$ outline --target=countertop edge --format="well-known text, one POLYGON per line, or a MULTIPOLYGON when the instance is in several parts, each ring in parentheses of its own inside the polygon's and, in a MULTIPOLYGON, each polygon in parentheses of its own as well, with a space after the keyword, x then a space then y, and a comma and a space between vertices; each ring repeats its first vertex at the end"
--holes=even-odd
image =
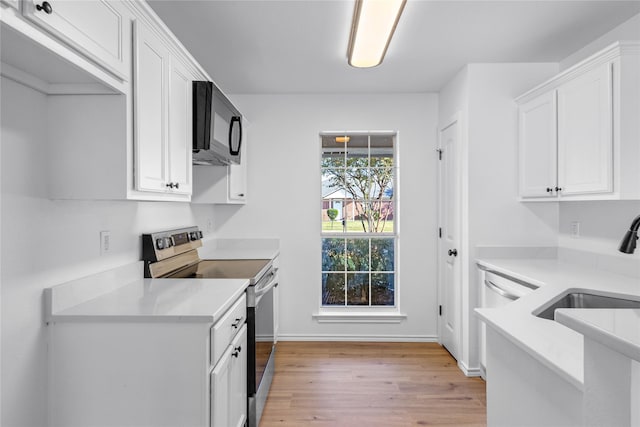
MULTIPOLYGON (((640 346, 629 341, 610 331, 603 328, 596 323, 575 316, 575 310, 582 310, 580 309, 558 309, 555 314, 556 321, 577 332, 582 334, 586 338, 591 339, 625 356, 640 362, 640 346)), ((617 310, 615 309, 606 309, 609 310, 617 310)))
POLYGON ((583 377, 572 375, 570 372, 563 369, 556 363, 552 360, 546 357, 537 350, 526 343, 525 340, 519 339, 500 325, 494 321, 491 317, 487 315, 486 310, 493 310, 495 309, 481 308, 474 309, 477 316, 484 322, 489 325, 498 333, 535 359, 570 383, 580 391, 584 390, 584 382, 583 377))

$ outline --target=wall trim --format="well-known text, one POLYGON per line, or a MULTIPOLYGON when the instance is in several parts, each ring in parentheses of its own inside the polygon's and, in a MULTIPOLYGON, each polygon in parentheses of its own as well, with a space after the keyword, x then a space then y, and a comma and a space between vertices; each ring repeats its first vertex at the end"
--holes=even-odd
POLYGON ((459 369, 468 377, 478 377, 482 376, 482 372, 480 367, 476 367, 472 368, 468 367, 463 361, 458 361, 457 365, 458 365, 459 369))
POLYGON ((322 312, 312 314, 312 318, 319 323, 400 323, 408 318, 406 314, 398 313, 360 313, 352 312, 348 313, 342 312, 343 313, 335 312, 322 312))
POLYGON ((437 343, 438 337, 435 335, 368 335, 346 334, 307 334, 303 335, 295 334, 278 334, 278 340, 283 341, 342 341, 365 342, 432 342, 437 343))

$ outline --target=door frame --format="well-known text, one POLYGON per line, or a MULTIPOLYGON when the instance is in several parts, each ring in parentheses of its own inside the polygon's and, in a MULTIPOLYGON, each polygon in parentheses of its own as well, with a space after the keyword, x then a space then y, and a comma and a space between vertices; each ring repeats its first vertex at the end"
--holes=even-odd
MULTIPOLYGON (((457 249, 459 253, 458 261, 459 265, 458 284, 460 299, 458 303, 456 320, 458 326, 454 337, 457 354, 451 354, 459 363, 463 360, 462 335, 462 326, 464 305, 463 301, 465 265, 466 261, 466 246, 464 237, 468 232, 468 228, 463 220, 465 211, 463 194, 465 190, 467 173, 465 167, 464 157, 466 150, 466 137, 462 111, 458 111, 447 120, 438 126, 437 133, 438 148, 437 153, 441 153, 442 147, 442 135, 443 131, 454 125, 458 125, 458 132, 457 165, 460 178, 457 197, 459 213, 458 217, 459 243, 457 249)), ((442 333, 444 326, 443 317, 440 313, 440 306, 444 306, 445 298, 445 285, 443 276, 446 246, 443 239, 438 234, 436 259, 437 271, 437 321, 438 343, 443 346, 442 333)), ((444 183, 442 161, 438 160, 438 212, 437 214, 439 231, 443 223, 443 203, 444 183)))

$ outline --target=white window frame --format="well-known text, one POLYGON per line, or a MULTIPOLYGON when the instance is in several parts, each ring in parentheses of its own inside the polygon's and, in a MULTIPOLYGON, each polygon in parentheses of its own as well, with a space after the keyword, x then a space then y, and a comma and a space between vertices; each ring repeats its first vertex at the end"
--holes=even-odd
MULTIPOLYGON (((393 196, 392 201, 393 205, 394 223, 393 232, 369 233, 341 232, 323 232, 321 220, 319 226, 319 255, 322 255, 322 239, 327 238, 338 238, 342 239, 357 238, 393 238, 394 245, 394 305, 384 306, 360 305, 345 305, 326 306, 322 303, 322 276, 323 272, 321 264, 318 276, 319 281, 318 290, 318 312, 313 314, 313 318, 320 323, 399 323, 405 319, 407 315, 400 313, 400 276, 399 272, 400 258, 399 244, 400 238, 400 220, 399 202, 400 187, 399 182, 400 168, 398 152, 399 142, 399 132, 395 131, 331 131, 329 132, 321 132, 319 136, 319 157, 321 161, 323 153, 322 136, 366 135, 367 137, 380 135, 393 137, 393 157, 394 161, 393 172, 393 196)), ((322 167, 319 167, 320 185, 320 202, 321 211, 323 206, 322 189, 322 167)), ((345 277, 345 295, 348 288, 345 277)), ((369 299, 371 304, 371 293, 369 293, 369 299)), ((370 269, 367 274, 372 274, 370 269)))

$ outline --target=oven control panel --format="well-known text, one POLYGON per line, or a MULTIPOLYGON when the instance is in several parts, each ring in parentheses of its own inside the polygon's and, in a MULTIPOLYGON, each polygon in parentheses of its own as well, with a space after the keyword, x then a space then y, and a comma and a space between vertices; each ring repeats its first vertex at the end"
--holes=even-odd
POLYGON ((187 227, 189 228, 171 230, 147 234, 143 234, 142 238, 143 242, 143 252, 142 257, 145 262, 156 262, 188 251, 193 250, 202 245, 201 241, 203 237, 203 233, 196 227, 187 227))

